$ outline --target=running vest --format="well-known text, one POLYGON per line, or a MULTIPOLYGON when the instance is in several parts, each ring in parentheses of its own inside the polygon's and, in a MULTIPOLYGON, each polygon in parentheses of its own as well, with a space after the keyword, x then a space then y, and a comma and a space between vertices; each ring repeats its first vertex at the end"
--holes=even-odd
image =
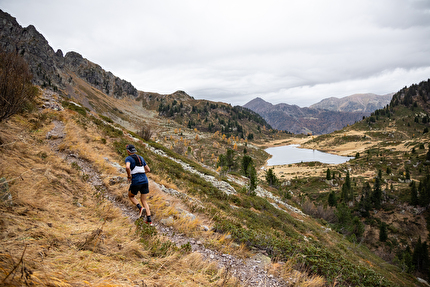
POLYGON ((134 159, 135 163, 135 165, 131 170, 131 174, 145 173, 145 171, 142 160, 141 159, 138 155, 134 154, 131 154, 133 155, 129 155, 134 159))

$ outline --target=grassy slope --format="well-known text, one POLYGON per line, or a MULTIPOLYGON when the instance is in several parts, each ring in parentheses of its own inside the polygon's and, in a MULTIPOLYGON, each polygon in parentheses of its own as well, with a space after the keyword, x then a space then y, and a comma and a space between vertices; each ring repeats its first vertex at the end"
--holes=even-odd
MULTIPOLYGON (((188 286, 215 285, 222 281, 222 272, 212 264, 203 263, 198 255, 177 249, 168 244, 160 245, 168 240, 162 236, 154 236, 150 239, 152 243, 147 245, 140 243, 148 230, 136 227, 132 221, 122 214, 120 209, 104 198, 102 194, 86 181, 85 174, 75 165, 68 164, 54 153, 49 147, 45 138, 46 132, 52 128, 51 119, 60 119, 66 123, 67 137, 59 148, 73 152, 79 152, 80 156, 93 164, 103 175, 103 180, 122 175, 104 162, 103 157, 120 162, 118 154, 110 147, 111 140, 105 145, 100 142, 100 137, 107 137, 103 132, 91 125, 87 125, 85 131, 77 121, 84 119, 74 112, 49 113, 42 124, 34 115, 16 117, 7 123, 2 123, 1 138, 4 143, 1 148, 1 162, 8 165, 2 165, 1 176, 8 180, 9 190, 13 198, 12 202, 4 202, 0 205, 1 219, 1 275, 2 285, 20 285, 26 283, 40 285, 57 285, 66 286, 80 284, 87 284, 93 286, 127 286, 140 284, 144 281, 147 286, 174 285, 181 281, 188 286), (35 122, 41 125, 39 129, 32 129, 35 122), (159 250, 164 245, 164 251, 159 250), (14 267, 18 268, 12 273, 14 267)), ((110 191, 122 198, 126 187, 112 186, 110 191)), ((157 209, 157 202, 163 206, 156 192, 151 200, 155 212, 163 213, 157 209)))
POLYGON ((370 121, 370 118, 332 134, 321 136, 307 142, 304 146, 353 156, 359 154, 358 158, 353 159, 346 164, 335 166, 326 165, 325 169, 329 168, 339 176, 333 181, 338 186, 333 186, 322 180, 325 175, 317 177, 308 177, 303 185, 303 179, 293 180, 291 188, 296 194, 303 194, 318 205, 327 205, 328 194, 333 190, 340 199, 341 187, 345 179, 346 169, 350 170, 356 200, 354 211, 358 214, 358 202, 362 193, 362 188, 365 182, 370 182, 372 188, 379 169, 382 173, 384 198, 381 210, 371 213, 370 217, 361 219, 366 225, 366 231, 362 240, 368 248, 389 262, 394 262, 396 253, 405 249, 408 244, 412 249, 420 236, 424 242, 428 237, 427 212, 417 212, 410 204, 410 183, 404 181, 407 170, 412 180, 418 182, 428 173, 428 165, 426 159, 430 135, 422 132, 428 127, 428 123, 423 123, 421 117, 416 121, 416 116, 426 114, 422 103, 417 106, 407 108, 402 105, 394 107, 390 116, 384 115, 374 116, 375 122, 370 121), (380 242, 378 236, 381 222, 387 223, 388 232, 388 241, 380 242))
MULTIPOLYGON (((53 119, 65 122, 67 135, 60 147, 62 150, 74 152, 92 164, 100 173, 110 192, 119 200, 128 201, 124 196, 125 186, 108 184, 110 178, 123 175, 108 165, 103 158, 107 156, 111 162, 123 163, 123 146, 129 141, 100 122, 68 110, 64 112, 43 112, 47 115, 32 114, 16 117, 7 123, 2 123, 0 138, 3 142, 1 148, 1 161, 9 163, 2 166, 0 176, 7 179, 13 199, 13 206, 4 201, 0 206, 1 212, 2 267, 4 278, 17 266, 17 270, 4 282, 12 284, 26 280, 38 283, 76 284, 88 282, 92 285, 124 285, 137 284, 143 280, 148 286, 163 285, 180 285, 182 281, 186 286, 222 284, 224 275, 212 265, 203 264, 197 255, 170 246, 167 239, 159 236, 160 242, 151 237, 152 245, 139 243, 142 238, 150 239, 150 230, 137 227, 88 183, 82 171, 65 162, 50 149, 46 133, 53 128, 53 119), (22 269, 21 255, 27 269, 22 269), (28 276, 21 278, 22 271, 28 276), (153 250, 166 250, 160 253, 153 250)), ((231 234, 233 239, 247 248, 256 248, 264 250, 275 260, 287 263, 271 265, 272 272, 288 277, 294 274, 304 282, 322 282, 318 278, 313 281, 312 275, 323 276, 328 285, 412 285, 413 279, 395 267, 386 263, 371 253, 362 245, 352 244, 340 235, 327 229, 322 223, 289 211, 276 208, 265 199, 249 195, 236 185, 239 194, 231 196, 226 195, 198 177, 189 173, 171 161, 152 153, 142 145, 137 144, 139 150, 143 151, 153 171, 152 180, 180 190, 203 202, 203 208, 188 204, 188 208, 203 218, 210 218, 218 231, 231 234)), ((220 240, 218 233, 203 234, 195 229, 193 224, 177 226, 183 232, 204 238, 207 245, 217 249, 227 248, 225 252, 241 252, 236 249, 223 246, 225 236, 220 240)), ((163 203, 162 194, 155 194, 149 203, 154 207, 158 217, 166 217, 172 210, 163 203)), ((220 137, 216 142, 224 147, 230 143, 220 137)), ((208 137, 213 146, 214 138, 208 137)), ((183 160, 194 160, 190 157, 183 160)))

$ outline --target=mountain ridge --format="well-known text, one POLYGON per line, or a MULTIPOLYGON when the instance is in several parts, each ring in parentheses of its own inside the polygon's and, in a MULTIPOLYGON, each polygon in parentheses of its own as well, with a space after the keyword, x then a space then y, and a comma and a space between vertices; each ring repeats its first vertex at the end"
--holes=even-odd
POLYGON ((325 99, 308 107, 301 107, 284 103, 274 105, 258 97, 250 101, 243 106, 259 114, 273 127, 279 130, 283 130, 297 134, 327 134, 363 119, 368 116, 374 111, 383 107, 389 103, 393 94, 379 96, 372 94, 357 94, 339 99, 334 97, 325 99))
POLYGON ((367 93, 363 94, 355 94, 341 98, 333 97, 326 98, 317 103, 311 105, 310 108, 326 109, 327 110, 349 112, 372 112, 385 106, 390 102, 392 97, 395 93, 391 93, 384 95, 379 95, 371 93, 367 93))
POLYGON ((24 28, 18 23, 16 19, 9 14, 0 10, 0 48, 8 52, 16 52, 24 58, 29 66, 33 76, 33 83, 45 87, 49 87, 56 91, 72 87, 76 84, 70 74, 73 73, 77 75, 82 79, 104 92, 108 95, 119 98, 127 96, 138 97, 137 89, 129 82, 113 75, 111 72, 107 72, 98 65, 84 58, 78 53, 72 51, 63 56, 63 52, 59 49, 55 52, 41 33, 40 34, 32 24, 24 28))

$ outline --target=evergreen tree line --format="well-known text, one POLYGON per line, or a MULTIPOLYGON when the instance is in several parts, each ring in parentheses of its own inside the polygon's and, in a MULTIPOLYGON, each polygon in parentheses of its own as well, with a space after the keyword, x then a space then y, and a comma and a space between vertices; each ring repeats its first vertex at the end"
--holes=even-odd
MULTIPOLYGON (((344 182, 341 187, 340 197, 338 198, 334 190, 328 195, 328 205, 335 208, 335 213, 337 221, 335 223, 335 227, 337 231, 347 236, 350 241, 354 242, 361 239, 364 233, 364 224, 361 222, 360 217, 369 217, 371 209, 380 209, 382 202, 382 173, 379 169, 378 175, 375 179, 373 189, 368 181, 362 186, 362 194, 358 203, 354 209, 350 209, 347 205, 354 204, 355 200, 355 192, 351 180, 349 171, 347 171, 344 182)), ((326 179, 329 180, 335 178, 334 172, 327 168, 326 179)), ((381 230, 387 227, 385 226, 381 226, 381 230)), ((386 240, 383 235, 382 241, 386 240)), ((385 234, 383 230, 381 234, 385 234)))
MULTIPOLYGON (((340 197, 338 199, 334 191, 329 194, 328 201, 329 205, 336 208, 335 214, 338 222, 335 225, 337 231, 346 235, 351 242, 363 236, 364 226, 359 217, 353 215, 353 210, 347 207, 348 202, 353 201, 354 193, 348 171, 341 189, 340 197)), ((404 249, 399 248, 395 257, 395 263, 399 266, 406 272, 418 272, 426 277, 430 277, 430 261, 427 242, 420 239, 414 244, 413 252, 409 246, 404 249)), ((378 169, 378 175, 374 179, 374 183, 373 188, 369 182, 365 182, 362 188, 361 196, 355 209, 361 217, 365 218, 370 217, 370 210, 380 210, 382 203, 382 171, 378 169)), ((418 185, 413 180, 410 185, 411 191, 411 204, 415 205, 426 206, 430 205, 430 174, 422 178, 418 185)), ((379 227, 379 241, 384 242, 388 241, 388 225, 382 221, 379 227)), ((330 180, 334 177, 328 168, 326 175, 326 179, 330 180)))
MULTIPOLYGON (((370 210, 375 209, 380 209, 382 202, 382 172, 383 171, 379 170, 373 188, 371 187, 369 182, 366 182, 362 188, 362 193, 358 205, 358 209, 363 217, 368 217, 370 214, 370 210)), ((349 171, 347 171, 344 182, 341 188, 340 202, 347 204, 350 202, 354 201, 354 196, 355 196, 350 177, 349 171)), ((329 194, 328 201, 329 206, 336 207, 337 205, 337 200, 335 191, 334 190, 329 194)), ((330 170, 327 168, 326 177, 327 180, 331 180, 333 176, 331 174, 330 170)))
POLYGON ((403 250, 400 249, 395 256, 394 263, 401 267, 404 272, 412 273, 413 271, 418 272, 424 277, 430 277, 430 273, 429 254, 427 242, 422 242, 421 238, 420 236, 418 240, 415 245, 413 252, 409 246, 408 246, 403 250))
MULTIPOLYGON (((258 183, 257 178, 257 174, 255 164, 251 156, 247 155, 246 149, 244 149, 244 156, 240 159, 235 156, 235 151, 231 149, 227 149, 226 154, 221 154, 218 158, 217 167, 220 167, 222 172, 229 172, 236 171, 240 170, 240 173, 249 179, 249 187, 251 192, 253 192, 257 186, 258 183)), ((273 168, 269 168, 265 173, 265 177, 267 184, 273 187, 278 188, 280 187, 280 182, 273 170, 273 168)))
MULTIPOLYGON (((258 124, 257 128, 261 132, 260 126, 266 126, 266 128, 271 129, 271 126, 259 115, 254 112, 239 106, 232 107, 228 106, 221 106, 207 102, 202 109, 194 105, 190 108, 183 105, 184 104, 173 99, 172 103, 166 103, 163 101, 159 104, 158 109, 159 115, 167 117, 173 117, 179 113, 182 118, 186 113, 193 114, 198 114, 201 118, 205 117, 203 121, 195 121, 191 116, 188 121, 187 127, 191 129, 196 127, 202 130, 206 130, 210 132, 214 132, 219 131, 228 137, 233 136, 238 136, 244 140, 247 133, 242 125, 237 120, 247 120, 258 124), (218 125, 208 119, 211 110, 215 110, 216 109, 221 109, 225 112, 229 112, 230 116, 227 120, 217 112, 213 112, 214 119, 218 121, 218 125), (207 129, 205 126, 207 123, 207 129)), ((249 132, 246 138, 251 141, 255 136, 249 132)))
POLYGON ((405 87, 395 94, 392 99, 390 105, 393 107, 397 106, 401 104, 407 107, 412 106, 415 101, 419 99, 425 103, 427 103, 430 99, 430 78, 426 81, 422 81, 421 83, 411 85, 409 88, 405 87))
POLYGON ((421 179, 417 188, 416 182, 412 181, 410 185, 410 192, 411 196, 410 203, 415 206, 419 205, 423 207, 428 206, 430 203, 430 174, 428 174, 423 178, 421 179))

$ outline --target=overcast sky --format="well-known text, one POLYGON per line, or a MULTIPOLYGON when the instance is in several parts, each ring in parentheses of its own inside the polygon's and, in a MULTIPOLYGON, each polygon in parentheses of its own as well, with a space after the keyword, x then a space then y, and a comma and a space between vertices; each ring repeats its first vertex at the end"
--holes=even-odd
POLYGON ((14 16, 22 27, 33 25, 44 36, 54 50, 61 49, 64 54, 72 50, 117 76, 130 82, 139 90, 166 94, 182 89, 194 98, 225 102, 235 105, 243 105, 257 96, 274 104, 281 103, 296 104, 302 107, 308 106, 328 97, 343 97, 358 93, 386 94, 430 78, 430 0, 293 0, 277 1, 171 0, 128 0, 124 1, 100 0, 0 0, 0 9, 14 16))

